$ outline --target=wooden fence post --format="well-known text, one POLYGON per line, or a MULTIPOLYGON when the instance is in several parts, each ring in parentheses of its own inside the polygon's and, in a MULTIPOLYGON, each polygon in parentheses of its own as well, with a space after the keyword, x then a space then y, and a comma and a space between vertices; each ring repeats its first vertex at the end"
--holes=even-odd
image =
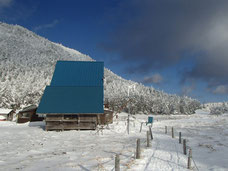
POLYGON ((140 155, 141 151, 140 150, 140 139, 137 139, 136 144, 136 159, 140 159, 140 155))
POLYGON ((187 154, 186 150, 187 152, 186 147, 186 139, 184 139, 183 142, 183 152, 185 156, 187 154))
POLYGON ((167 126, 165 126, 165 134, 167 134, 167 126))
POLYGON ((150 136, 151 136, 151 140, 153 140, 153 135, 151 126, 149 126, 150 136))
POLYGON ((141 133, 142 129, 143 121, 142 123, 141 121, 140 131, 141 133))
POLYGON ((189 169, 191 169, 191 165, 192 155, 192 151, 193 150, 189 149, 189 153, 187 167, 189 169))
POLYGON ((147 137, 147 147, 150 147, 150 140, 149 135, 149 131, 146 132, 147 134, 146 133, 147 137))
POLYGON ((181 132, 179 132, 179 144, 181 144, 181 132))
POLYGON ((128 113, 127 125, 127 129, 129 135, 129 133, 130 121, 130 115, 128 113))
POLYGON ((174 138, 174 128, 172 126, 172 138, 174 138))
POLYGON ((120 161, 119 154, 116 154, 115 159, 115 171, 120 171, 120 161))

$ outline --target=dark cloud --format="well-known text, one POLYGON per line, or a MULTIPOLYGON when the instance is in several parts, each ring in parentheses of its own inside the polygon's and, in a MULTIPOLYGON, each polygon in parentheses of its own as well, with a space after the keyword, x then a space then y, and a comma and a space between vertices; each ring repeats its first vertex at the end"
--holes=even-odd
POLYGON ((228 72, 228 6, 228 0, 171 0, 122 0, 116 8, 111 10, 113 21, 117 22, 109 40, 103 44, 103 48, 108 51, 118 53, 125 62, 132 63, 139 63, 129 70, 136 70, 139 72, 146 72, 152 69, 161 69, 168 66, 173 66, 177 64, 188 57, 194 59, 195 64, 191 70, 183 74, 184 80, 191 79, 200 79, 206 81, 209 86, 228 85, 228 78, 226 75, 228 72))

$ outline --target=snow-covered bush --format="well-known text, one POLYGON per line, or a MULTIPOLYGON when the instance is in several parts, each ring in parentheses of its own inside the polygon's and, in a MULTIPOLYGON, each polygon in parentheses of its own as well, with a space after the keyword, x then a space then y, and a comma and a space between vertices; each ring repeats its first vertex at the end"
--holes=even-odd
POLYGON ((222 103, 220 106, 219 104, 216 106, 210 108, 210 114, 220 115, 226 113, 228 113, 228 103, 224 103, 226 102, 222 103))

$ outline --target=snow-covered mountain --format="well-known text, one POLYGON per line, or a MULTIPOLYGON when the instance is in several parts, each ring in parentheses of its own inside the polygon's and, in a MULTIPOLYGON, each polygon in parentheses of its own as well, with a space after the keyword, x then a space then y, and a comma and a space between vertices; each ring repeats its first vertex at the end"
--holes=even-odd
MULTIPOLYGON (((55 66, 56 60, 93 61, 92 58, 77 51, 52 42, 18 25, 9 25, 4 23, 0 23, 0 107, 15 108, 20 108, 29 104, 38 104, 43 92, 45 86, 49 84, 52 77, 55 66)), ((200 104, 197 100, 192 99, 188 97, 182 97, 165 93, 132 81, 126 80, 118 76, 108 69, 105 69, 105 77, 104 88, 105 100, 108 99, 110 106, 116 110, 126 109, 126 103, 131 107, 131 113, 141 112, 146 113, 153 113, 172 114, 185 113, 187 114, 194 113, 194 110, 198 108, 200 104), (130 92, 130 96, 128 98, 128 87, 134 85, 135 89, 130 92)))

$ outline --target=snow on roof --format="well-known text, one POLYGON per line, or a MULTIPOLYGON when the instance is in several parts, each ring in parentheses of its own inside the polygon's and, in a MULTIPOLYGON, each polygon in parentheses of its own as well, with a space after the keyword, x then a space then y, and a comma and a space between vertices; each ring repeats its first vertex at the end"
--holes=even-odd
POLYGON ((6 109, 0 108, 0 114, 4 114, 5 115, 9 114, 12 110, 13 109, 6 109))
POLYGON ((35 105, 32 105, 25 107, 19 112, 29 112, 29 111, 37 109, 37 106, 35 105))
POLYGON ((6 116, 1 116, 0 114, 0 120, 6 120, 6 116))

